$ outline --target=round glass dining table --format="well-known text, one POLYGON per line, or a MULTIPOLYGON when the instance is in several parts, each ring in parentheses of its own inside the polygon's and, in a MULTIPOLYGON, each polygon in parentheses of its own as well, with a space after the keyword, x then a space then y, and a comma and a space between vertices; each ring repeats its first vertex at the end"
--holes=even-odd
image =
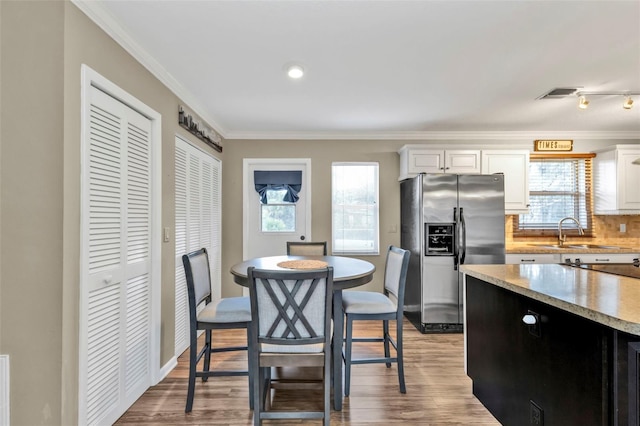
POLYGON ((342 384, 342 362, 343 328, 342 290, 359 286, 371 282, 376 267, 371 263, 360 259, 338 256, 292 256, 284 255, 255 258, 247 260, 232 266, 230 271, 234 278, 235 282, 248 288, 247 268, 253 267, 257 269, 278 270, 291 270, 277 265, 283 261, 298 260, 319 260, 325 262, 334 269, 333 315, 334 327, 332 360, 333 370, 334 410, 341 410, 343 393, 342 384))

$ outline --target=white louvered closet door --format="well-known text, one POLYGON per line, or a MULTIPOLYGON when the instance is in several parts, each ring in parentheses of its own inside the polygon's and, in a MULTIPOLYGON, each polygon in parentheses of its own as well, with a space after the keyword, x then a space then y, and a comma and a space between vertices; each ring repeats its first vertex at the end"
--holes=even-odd
POLYGON ((151 384, 150 360, 151 306, 150 286, 151 248, 151 123, 149 119, 99 90, 91 86, 88 127, 83 154, 82 230, 83 246, 80 322, 80 424, 112 424, 151 384))
POLYGON ((209 254, 212 284, 212 298, 219 298, 221 293, 221 253, 220 249, 221 187, 221 165, 220 161, 191 145, 182 139, 176 136, 175 157, 175 225, 176 258, 175 279, 176 283, 175 294, 175 355, 179 355, 189 346, 189 324, 186 280, 182 260, 182 255, 205 247, 209 254))

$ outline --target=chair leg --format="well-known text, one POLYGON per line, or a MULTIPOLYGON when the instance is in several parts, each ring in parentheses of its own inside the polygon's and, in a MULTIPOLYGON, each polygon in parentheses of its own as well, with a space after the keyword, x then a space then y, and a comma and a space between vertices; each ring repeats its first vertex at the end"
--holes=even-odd
MULTIPOLYGON (((212 333, 211 329, 205 329, 205 349, 204 354, 203 371, 206 372, 210 371, 210 363, 212 347, 212 333)), ((206 375, 201 377, 203 382, 208 381, 208 377, 206 375)))
POLYGON ((253 421, 254 426, 258 426, 261 424, 260 415, 264 408, 262 393, 262 370, 258 364, 258 356, 257 351, 252 351, 250 363, 251 363, 251 374, 254 375, 252 382, 253 410, 253 421))
MULTIPOLYGON (((383 320, 383 331, 384 351, 384 355, 386 359, 390 358, 390 347, 389 337, 390 339, 389 330, 389 321, 387 320, 383 320)), ((389 368, 391 367, 391 363, 387 362, 385 367, 389 368)))
POLYGON ((325 355, 325 362, 323 370, 324 374, 324 380, 323 384, 324 388, 324 417, 323 422, 324 426, 330 426, 330 404, 331 400, 330 395, 330 373, 331 357, 325 355))
POLYGON ((194 331, 192 330, 190 340, 189 367, 188 391, 185 412, 188 413, 192 411, 193 402, 195 389, 196 371, 197 347, 197 337, 194 331))
POLYGON ((252 353, 255 349, 250 342, 252 342, 251 333, 251 327, 252 326, 248 325, 246 330, 247 334, 247 354, 248 364, 247 362, 248 370, 248 378, 249 398, 249 402, 250 410, 254 409, 254 376, 253 353, 252 353))
POLYGON ((402 318, 396 320, 396 326, 397 330, 396 337, 397 335, 396 343, 397 349, 396 347, 397 363, 400 390, 401 393, 406 393, 406 389, 404 373, 403 354, 403 335, 402 318))
POLYGON ((346 321, 345 353, 344 357, 345 367, 345 374, 344 395, 348 397, 350 393, 350 382, 351 368, 352 346, 352 319, 347 315, 345 315, 346 321))

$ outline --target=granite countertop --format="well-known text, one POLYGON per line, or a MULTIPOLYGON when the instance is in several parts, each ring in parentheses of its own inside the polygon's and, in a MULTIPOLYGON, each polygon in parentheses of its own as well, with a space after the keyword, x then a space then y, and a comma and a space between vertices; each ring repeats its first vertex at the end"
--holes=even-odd
POLYGON ((640 253, 640 247, 623 247, 616 244, 603 244, 603 247, 595 248, 582 248, 570 247, 571 243, 576 245, 580 244, 579 242, 573 243, 569 242, 565 243, 565 247, 550 247, 557 243, 530 243, 532 244, 523 243, 507 244, 505 252, 508 254, 524 253, 547 254, 572 253, 591 253, 595 254, 602 253, 620 254, 627 253, 640 253))
POLYGON ((640 336, 640 280, 626 277, 555 264, 513 264, 511 265, 461 265, 461 271, 466 274, 514 292, 575 314, 620 331, 640 336))

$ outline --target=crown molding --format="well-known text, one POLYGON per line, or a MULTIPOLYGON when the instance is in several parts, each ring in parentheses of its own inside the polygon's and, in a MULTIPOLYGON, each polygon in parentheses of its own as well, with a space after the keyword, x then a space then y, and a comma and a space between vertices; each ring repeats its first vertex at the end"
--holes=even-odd
POLYGON ((434 132, 430 131, 420 132, 284 132, 273 131, 257 132, 240 132, 228 131, 224 138, 228 140, 239 140, 243 139, 250 140, 289 140, 293 139, 302 140, 507 140, 511 141, 521 139, 527 140, 538 139, 581 139, 585 140, 600 139, 640 139, 640 131, 505 131, 446 131, 434 132))
MULTIPOLYGON (((135 59, 139 62, 153 75, 182 101, 197 115, 224 138, 225 134, 224 129, 208 114, 206 110, 193 94, 189 91, 178 81, 129 35, 116 19, 97 2, 89 0, 71 0, 72 3, 135 59)), ((177 112, 178 105, 176 105, 176 118, 177 112)))

